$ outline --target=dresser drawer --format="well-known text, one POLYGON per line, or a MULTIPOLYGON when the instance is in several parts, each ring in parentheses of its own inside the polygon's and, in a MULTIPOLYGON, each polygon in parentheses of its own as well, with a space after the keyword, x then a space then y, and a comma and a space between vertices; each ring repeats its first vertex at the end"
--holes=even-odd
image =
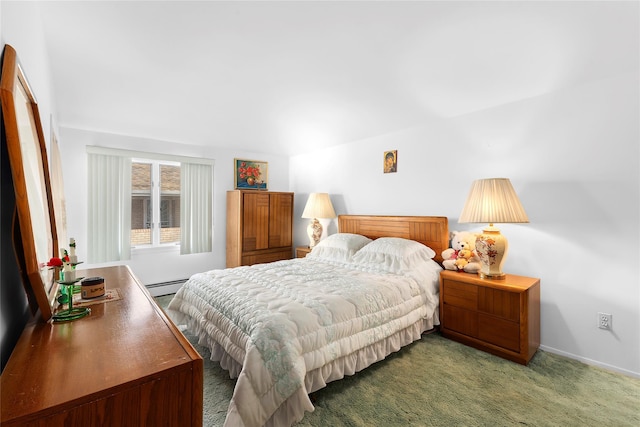
POLYGON ((478 322, 476 337, 483 341, 520 353, 520 332, 519 323, 517 323, 492 316, 479 313, 477 318, 478 322))
POLYGON ((519 320, 520 314, 520 297, 521 293, 513 292, 490 288, 483 287, 478 289, 478 310, 481 312, 490 314, 516 322, 519 320))
POLYGON ((445 304, 443 310, 444 318, 447 319, 446 328, 472 337, 478 337, 478 312, 468 310, 454 306, 445 304))
POLYGON ((478 287, 476 286, 452 280, 447 280, 446 285, 442 291, 445 305, 450 305, 471 310, 478 310, 478 287))
POLYGON ((266 263, 290 259, 292 258, 292 248, 288 247, 280 249, 272 249, 261 251, 250 252, 242 255, 242 265, 250 265, 262 263, 266 263))

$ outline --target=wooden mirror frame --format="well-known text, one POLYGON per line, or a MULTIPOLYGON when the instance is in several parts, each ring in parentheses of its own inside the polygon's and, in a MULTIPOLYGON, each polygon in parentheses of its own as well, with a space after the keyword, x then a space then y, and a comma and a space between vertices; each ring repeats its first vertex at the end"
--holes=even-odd
POLYGON ((16 208, 19 225, 20 242, 14 242, 18 257, 23 256, 19 265, 24 270, 22 276, 26 278, 27 295, 37 301, 30 301, 31 312, 35 315, 39 307, 43 320, 48 321, 52 316, 58 290, 58 286, 52 270, 46 266, 51 257, 57 256, 57 238, 46 146, 37 103, 18 60, 16 51, 9 45, 5 45, 0 84, 0 93, 9 160, 11 167, 16 199, 16 208), (23 254, 18 253, 21 245, 23 254))

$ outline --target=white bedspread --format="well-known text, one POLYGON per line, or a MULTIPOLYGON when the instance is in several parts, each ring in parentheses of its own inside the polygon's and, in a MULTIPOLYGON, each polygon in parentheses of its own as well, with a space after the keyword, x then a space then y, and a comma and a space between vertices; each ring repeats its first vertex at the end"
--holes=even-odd
POLYGON ((289 425, 301 419, 305 411, 314 411, 308 394, 324 386, 328 382, 356 372, 420 337, 421 333, 439 323, 437 315, 439 266, 435 263, 409 275, 367 272, 345 263, 327 262, 304 258, 238 268, 212 271, 194 275, 181 288, 169 305, 168 309, 212 350, 212 359, 220 361, 222 367, 238 378, 224 426, 261 426, 267 424, 289 425))

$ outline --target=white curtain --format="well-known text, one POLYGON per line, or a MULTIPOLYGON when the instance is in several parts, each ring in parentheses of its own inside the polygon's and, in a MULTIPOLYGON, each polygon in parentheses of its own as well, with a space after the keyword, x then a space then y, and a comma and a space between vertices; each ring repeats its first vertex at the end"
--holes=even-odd
POLYGON ((181 254, 191 254, 212 251, 212 203, 213 181, 213 166, 209 164, 185 163, 181 163, 181 204, 180 208, 181 234, 181 254))
POLYGON ((87 262, 96 263, 125 260, 130 259, 131 202, 131 159, 127 157, 90 153, 88 153, 88 223, 87 262))

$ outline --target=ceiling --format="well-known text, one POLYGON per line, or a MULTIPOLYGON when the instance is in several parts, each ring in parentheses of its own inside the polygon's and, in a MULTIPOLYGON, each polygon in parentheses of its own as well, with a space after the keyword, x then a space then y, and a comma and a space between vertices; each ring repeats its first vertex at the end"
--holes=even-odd
POLYGON ((383 134, 445 118, 453 117, 525 99, 636 69, 638 58, 619 46, 638 34, 638 17, 628 13, 629 9, 607 2, 515 2, 283 1, 195 1, 62 2, 48 1, 40 3, 45 38, 51 62, 58 125, 184 143, 292 155, 383 134))

